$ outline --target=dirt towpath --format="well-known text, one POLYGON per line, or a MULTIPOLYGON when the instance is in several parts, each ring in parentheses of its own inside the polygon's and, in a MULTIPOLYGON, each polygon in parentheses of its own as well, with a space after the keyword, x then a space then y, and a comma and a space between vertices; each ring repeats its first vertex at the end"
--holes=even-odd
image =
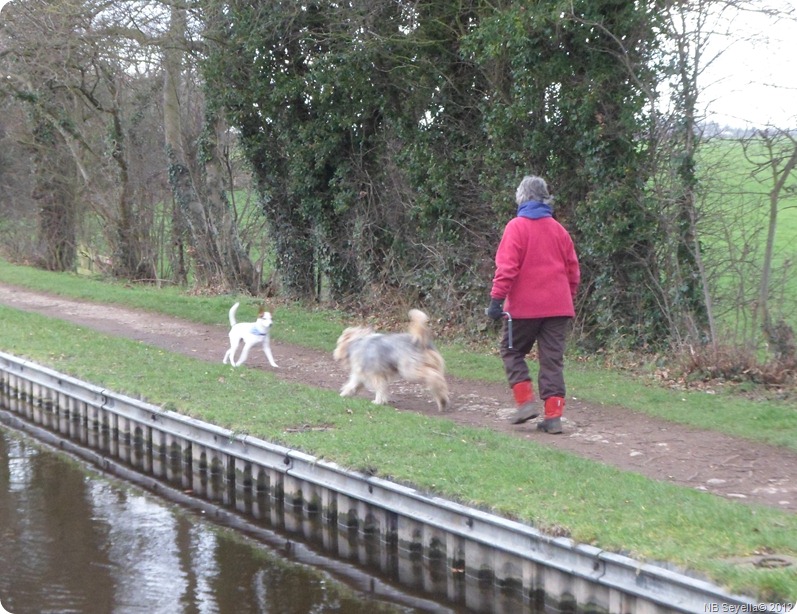
MULTIPOLYGON (((445 417, 464 425, 488 428, 656 479, 709 492, 733 500, 797 512, 797 453, 731 436, 667 422, 616 406, 586 403, 568 397, 563 435, 550 435, 537 431, 535 422, 513 427, 506 419, 513 411, 508 387, 500 384, 462 380, 449 376, 452 404, 445 417)), ((111 335, 128 338, 211 362, 221 362, 227 343, 227 317, 216 326, 202 325, 119 306, 95 304, 26 290, 0 284, 0 304, 64 320, 111 335)), ((261 351, 252 352, 245 368, 268 369, 283 379, 338 390, 346 378, 346 373, 332 361, 331 354, 276 342, 271 345, 279 369, 271 369, 261 351)), ((430 395, 418 386, 399 382, 391 388, 391 405, 401 411, 413 411, 435 416, 439 415, 430 395)))

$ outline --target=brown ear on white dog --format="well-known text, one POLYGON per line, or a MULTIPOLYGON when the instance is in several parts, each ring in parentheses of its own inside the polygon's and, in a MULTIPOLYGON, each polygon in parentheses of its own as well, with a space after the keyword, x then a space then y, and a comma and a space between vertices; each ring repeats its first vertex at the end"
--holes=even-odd
POLYGON ((425 384, 432 393, 440 411, 444 411, 448 407, 449 393, 445 375, 444 360, 433 344, 428 326, 429 317, 417 308, 408 313, 410 321, 407 333, 389 334, 376 333, 369 327, 350 327, 345 329, 337 341, 332 357, 350 369, 349 379, 340 391, 341 396, 352 396, 364 387, 375 392, 374 404, 386 404, 389 400, 388 385, 396 379, 402 378, 408 381, 425 384))

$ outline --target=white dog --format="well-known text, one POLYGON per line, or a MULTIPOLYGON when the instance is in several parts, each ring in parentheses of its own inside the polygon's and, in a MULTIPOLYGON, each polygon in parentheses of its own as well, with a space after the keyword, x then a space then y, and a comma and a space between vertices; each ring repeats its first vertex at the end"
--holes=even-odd
POLYGON ((225 354, 222 364, 229 364, 234 367, 241 365, 246 361, 250 349, 257 345, 262 343, 263 350, 268 361, 272 367, 278 367, 273 357, 270 346, 270 328, 272 324, 272 315, 266 311, 260 311, 256 322, 236 322, 236 314, 239 303, 235 303, 229 311, 229 319, 231 328, 229 333, 230 347, 225 354), (237 362, 235 360, 235 352, 242 341, 243 349, 237 362))

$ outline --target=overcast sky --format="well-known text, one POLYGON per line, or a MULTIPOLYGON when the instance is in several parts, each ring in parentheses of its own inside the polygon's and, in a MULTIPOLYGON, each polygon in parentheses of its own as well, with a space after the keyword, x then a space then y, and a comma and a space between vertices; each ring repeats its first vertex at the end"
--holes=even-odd
POLYGON ((786 0, 784 6, 791 5, 792 19, 776 21, 762 14, 748 13, 738 16, 731 24, 731 35, 727 38, 717 37, 707 57, 721 50, 721 54, 700 77, 703 89, 701 95, 702 105, 709 117, 720 123, 735 126, 753 125, 761 128, 770 124, 780 128, 797 128, 797 70, 794 65, 797 55, 797 11, 792 3, 786 0))

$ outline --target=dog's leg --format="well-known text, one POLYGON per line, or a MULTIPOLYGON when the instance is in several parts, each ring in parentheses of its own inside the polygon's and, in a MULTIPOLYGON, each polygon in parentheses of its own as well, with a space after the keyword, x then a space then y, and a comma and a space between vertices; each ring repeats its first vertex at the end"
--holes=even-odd
POLYGON ((235 354, 241 342, 240 338, 232 329, 228 335, 230 347, 225 354, 223 362, 225 365, 228 361, 232 367, 236 367, 235 354))
POLYGON ((447 410, 449 403, 449 394, 448 387, 444 379, 442 382, 436 382, 431 386, 432 392, 435 398, 440 413, 447 410))
POLYGON ((443 374, 436 371, 427 371, 424 375, 423 380, 432 393, 438 406, 438 410, 442 412, 447 408, 449 400, 449 393, 447 383, 443 374))
POLYGON ((263 344, 263 349, 266 357, 270 365, 275 368, 278 368, 278 366, 274 360, 270 346, 269 340, 267 338, 263 344))
POLYGON ((342 387, 340 392, 340 396, 345 397, 352 396, 358 392, 362 387, 362 382, 356 374, 352 373, 349 379, 346 384, 342 387))
POLYGON ((375 398, 373 402, 374 404, 383 405, 388 404, 389 400, 389 390, 388 392, 389 383, 388 379, 378 376, 372 377, 373 388, 375 392, 375 398))
POLYGON ((239 366, 243 364, 246 360, 249 352, 252 346, 250 343, 244 342, 243 348, 240 355, 238 361, 233 366, 239 366))

